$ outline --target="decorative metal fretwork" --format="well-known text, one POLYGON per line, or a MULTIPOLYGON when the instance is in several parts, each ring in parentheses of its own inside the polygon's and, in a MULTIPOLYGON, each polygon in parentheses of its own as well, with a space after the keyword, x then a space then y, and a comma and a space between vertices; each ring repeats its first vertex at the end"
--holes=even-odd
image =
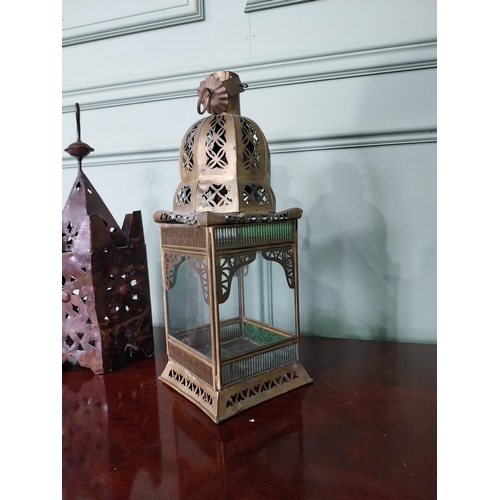
POLYGON ((234 405, 258 395, 269 391, 278 386, 290 383, 293 379, 298 379, 299 377, 295 370, 290 370, 290 371, 261 383, 237 392, 229 397, 226 404, 226 408, 232 407, 234 405))
POLYGON ((208 283, 207 264, 205 259, 200 257, 192 256, 187 255, 185 258, 188 265, 194 269, 198 274, 200 278, 201 282, 204 299, 207 304, 209 304, 209 288, 208 283))
POLYGON ((273 368, 284 365, 297 359, 297 348, 296 344, 290 345, 242 359, 222 366, 221 375, 222 381, 222 385, 227 385, 241 379, 246 378, 273 368))
POLYGON ((270 202, 268 195, 265 189, 262 185, 253 182, 249 182, 251 183, 246 184, 243 191, 243 202, 248 205, 255 205, 259 206, 268 205, 270 202))
POLYGON ((201 120, 194 124, 190 131, 186 135, 182 150, 182 167, 184 171, 188 172, 193 170, 194 165, 193 156, 193 152, 194 138, 197 130, 202 120, 201 120))
POLYGON ((174 331, 170 331, 169 335, 185 345, 204 355, 210 360, 212 356, 211 343, 211 329, 209 324, 195 329, 181 330, 176 332, 174 331))
POLYGON ((242 166, 247 170, 258 170, 260 166, 260 156, 259 149, 260 141, 256 131, 248 120, 241 118, 241 127, 243 151, 242 166))
POLYGON ((145 246, 140 245, 136 247, 116 249, 112 252, 102 252, 71 254, 63 253, 62 318, 63 362, 71 355, 83 366, 89 367, 96 373, 104 373, 110 371, 115 360, 123 354, 127 345, 151 355, 153 348, 151 313, 149 303, 149 286, 145 246), (135 255, 135 265, 130 264, 132 251, 135 255))
POLYGON ((82 256, 79 262, 75 259, 68 256, 63 266, 62 285, 63 289, 62 294, 62 344, 63 362, 70 356, 80 357, 88 355, 89 351, 100 350, 101 346, 100 332, 96 320, 92 322, 90 313, 93 309, 94 300, 94 293, 92 285, 92 273, 90 267, 90 257, 82 256))
POLYGON ((62 276, 63 296, 62 300, 63 306, 62 312, 64 321, 69 319, 82 318, 86 321, 88 318, 87 305, 88 295, 93 294, 91 286, 91 281, 87 277, 87 268, 82 268, 70 270, 71 274, 62 276))
POLYGON ((73 247, 74 240, 78 235, 78 228, 74 226, 71 221, 67 221, 67 225, 63 226, 62 239, 62 243, 63 251, 71 252, 73 247))
POLYGON ((176 282, 177 277, 177 273, 179 266, 185 259, 184 255, 179 254, 165 253, 164 256, 164 268, 165 278, 164 282, 166 291, 174 287, 176 282))
POLYGON ((218 276, 218 300, 219 304, 223 303, 228 299, 230 292, 231 282, 234 275, 241 267, 249 264, 255 260, 256 256, 256 251, 250 251, 243 254, 239 254, 235 256, 224 257, 220 257, 217 276, 218 276))
MULTIPOLYGON (((207 324, 195 329, 183 330, 175 332, 170 332, 169 335, 185 345, 195 350, 210 359, 212 357, 211 348, 211 325, 207 324)), ((220 335, 221 343, 235 338, 241 336, 241 323, 238 318, 237 321, 229 322, 222 322, 220 325, 220 335)))
POLYGON ((202 195, 201 199, 201 203, 203 207, 219 207, 223 206, 228 205, 233 202, 230 191, 225 185, 221 184, 212 184, 202 195))
POLYGON ((207 134, 206 145, 206 167, 210 169, 223 169, 228 166, 227 151, 227 146, 228 148, 225 125, 226 127, 226 118, 222 115, 214 115, 210 123, 210 128, 207 134))
POLYGON ((144 303, 144 292, 148 282, 147 276, 144 271, 144 265, 142 269, 135 268, 130 270, 125 267, 124 262, 117 260, 116 267, 111 269, 106 279, 102 281, 104 290, 101 290, 99 297, 98 309, 100 314, 105 315, 102 319, 104 324, 110 328, 114 327, 119 324, 124 324, 138 316, 142 316, 141 312, 145 307, 140 307, 139 302, 144 303))
POLYGON ((262 251, 262 255, 266 260, 271 261, 278 262, 284 269, 288 285, 291 288, 295 288, 294 262, 293 255, 293 247, 288 249, 283 249, 268 251, 262 251))
POLYGON ((186 226, 196 226, 201 227, 209 225, 234 224, 243 224, 269 222, 282 222, 300 218, 302 214, 302 210, 298 208, 291 208, 291 209, 275 213, 269 212, 250 213, 246 212, 229 214, 223 213, 208 212, 183 214, 183 213, 160 210, 156 211, 153 216, 156 223, 169 223, 171 222, 184 224, 186 226))
POLYGON ((143 317, 137 318, 130 321, 123 325, 120 325, 112 329, 108 341, 112 339, 113 343, 113 347, 118 352, 123 352, 125 345, 136 346, 143 340, 143 332, 148 331, 152 328, 149 315, 144 313, 143 317))
MULTIPOLYGON (((207 357, 211 359, 211 351, 207 352, 205 348, 206 346, 210 346, 211 338, 211 325, 207 324, 195 329, 177 331, 169 334, 177 340, 203 354, 207 357)), ((241 336, 241 323, 238 317, 237 321, 222 322, 220 325, 220 335, 221 343, 235 338, 241 336)))
POLYGON ((188 247, 205 248, 206 244, 206 233, 204 228, 194 228, 178 225, 170 225, 161 231, 161 241, 162 245, 177 246, 188 247))
POLYGON ((188 370, 193 374, 211 386, 213 383, 212 369, 210 364, 203 363, 200 359, 192 355, 184 349, 181 348, 173 342, 169 342, 169 358, 175 361, 188 370))
POLYGON ((168 373, 168 377, 182 386, 186 390, 192 393, 192 395, 200 399, 208 405, 213 406, 213 397, 208 393, 201 387, 195 383, 173 369, 170 369, 168 373))
MULTIPOLYGON (((110 238, 116 247, 127 246, 127 238, 98 193, 83 171, 79 169, 75 182, 62 213, 62 252, 75 252, 75 244, 79 242, 78 248, 90 246, 91 232, 94 232, 94 237, 99 239, 99 247, 111 242, 110 238), (89 231, 89 224, 93 229, 89 231), (99 230, 99 236, 96 235, 99 230)), ((98 243, 94 240, 93 247, 98 243)))
MULTIPOLYGON (((199 218, 197 213, 181 214, 181 213, 165 211, 160 210, 160 211, 155 212, 154 217, 155 222, 159 223, 170 222, 182 223, 188 225, 194 226, 198 225, 198 220, 199 218)), ((162 244, 165 238, 162 231, 162 244)))
POLYGON ((226 324, 220 324, 220 341, 223 342, 233 339, 240 335, 241 335, 241 324, 239 320, 238 321, 226 324))
POLYGON ((180 187, 176 194, 175 201, 176 205, 179 206, 188 205, 191 203, 192 195, 192 191, 190 186, 189 185, 185 185, 180 187))
POLYGON ((229 248, 252 245, 266 245, 274 243, 281 243, 293 241, 293 226, 292 222, 280 222, 271 224, 247 225, 228 227, 219 227, 214 230, 216 247, 221 248, 229 248))
POLYGON ((302 213, 301 209, 290 209, 294 211, 291 213, 288 210, 274 213, 249 213, 231 214, 223 215, 225 223, 229 224, 242 223, 254 223, 286 221, 290 219, 297 218, 296 212, 295 211, 298 210, 302 213))

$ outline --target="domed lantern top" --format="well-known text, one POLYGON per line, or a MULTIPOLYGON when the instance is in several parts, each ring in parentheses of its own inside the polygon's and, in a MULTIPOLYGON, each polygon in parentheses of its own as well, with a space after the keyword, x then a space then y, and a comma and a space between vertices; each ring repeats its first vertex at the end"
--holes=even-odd
POLYGON ((241 82, 238 75, 229 71, 217 71, 204 80, 198 88, 198 113, 203 114, 206 110, 211 114, 195 123, 190 127, 184 136, 181 144, 179 158, 180 182, 174 196, 173 212, 184 215, 202 212, 212 212, 224 214, 235 213, 275 212, 275 196, 270 186, 270 160, 268 143, 260 127, 251 119, 240 115, 239 95, 247 86, 241 82))

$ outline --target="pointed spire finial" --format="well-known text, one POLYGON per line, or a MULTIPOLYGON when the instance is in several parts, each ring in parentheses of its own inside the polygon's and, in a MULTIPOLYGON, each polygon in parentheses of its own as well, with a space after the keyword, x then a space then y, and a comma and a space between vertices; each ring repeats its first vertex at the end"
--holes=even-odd
POLYGON ((81 141, 80 111, 80 107, 77 102, 75 105, 75 110, 77 129, 77 140, 66 148, 65 151, 78 160, 78 166, 80 170, 82 166, 82 159, 95 150, 89 146, 89 145, 81 141))

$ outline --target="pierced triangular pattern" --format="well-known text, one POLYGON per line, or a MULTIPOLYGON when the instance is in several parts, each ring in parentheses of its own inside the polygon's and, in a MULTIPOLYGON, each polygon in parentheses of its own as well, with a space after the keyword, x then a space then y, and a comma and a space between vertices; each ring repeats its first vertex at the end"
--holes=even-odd
POLYGON ((228 408, 247 399, 268 391, 280 385, 284 385, 289 383, 293 380, 299 378, 295 370, 290 371, 266 381, 235 393, 233 395, 229 396, 225 407, 228 408))
POLYGON ((173 369, 171 369, 168 374, 168 377, 175 381, 179 383, 189 391, 193 393, 200 398, 206 403, 211 406, 213 406, 213 399, 211 395, 207 393, 204 389, 195 384, 194 382, 189 380, 182 374, 177 372, 173 369))
MULTIPOLYGON (((117 246, 122 246, 127 244, 125 235, 100 196, 90 181, 80 168, 78 174, 62 213, 62 252, 73 252, 73 245, 76 237, 83 237, 79 232, 80 228, 84 219, 88 215, 98 215, 102 219, 107 230, 117 246)), ((90 234, 87 233, 85 237, 90 238, 90 234)))

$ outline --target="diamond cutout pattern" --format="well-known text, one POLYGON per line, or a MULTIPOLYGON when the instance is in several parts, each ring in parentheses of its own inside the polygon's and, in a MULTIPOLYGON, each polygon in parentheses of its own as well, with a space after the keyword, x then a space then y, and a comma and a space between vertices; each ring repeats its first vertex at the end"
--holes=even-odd
POLYGON ((182 168, 187 172, 192 171, 194 166, 193 155, 193 150, 194 138, 197 130, 202 120, 200 120, 195 124, 186 136, 183 147, 182 160, 182 168))
POLYGON ((258 170, 260 166, 260 156, 258 148, 260 141, 256 131, 248 120, 242 119, 241 122, 241 126, 243 150, 243 156, 242 160, 243 166, 246 170, 258 170))
POLYGON ((232 198, 230 192, 227 187, 221 184, 213 184, 203 193, 201 201, 203 207, 218 207, 228 205, 232 202, 232 198))
POLYGON ((223 115, 215 115, 210 123, 210 128, 207 133, 206 146, 206 167, 210 169, 223 169, 227 167, 228 163, 226 151, 227 149, 227 142, 225 126, 227 121, 223 115))
POLYGON ((250 205, 258 205, 260 206, 269 204, 269 200, 268 196, 264 187, 258 184, 254 183, 248 183, 245 187, 243 193, 243 200, 245 204, 250 205))
POLYGON ((191 196, 192 194, 191 187, 188 185, 184 186, 183 186, 178 190, 175 201, 177 206, 189 205, 191 201, 191 196))

